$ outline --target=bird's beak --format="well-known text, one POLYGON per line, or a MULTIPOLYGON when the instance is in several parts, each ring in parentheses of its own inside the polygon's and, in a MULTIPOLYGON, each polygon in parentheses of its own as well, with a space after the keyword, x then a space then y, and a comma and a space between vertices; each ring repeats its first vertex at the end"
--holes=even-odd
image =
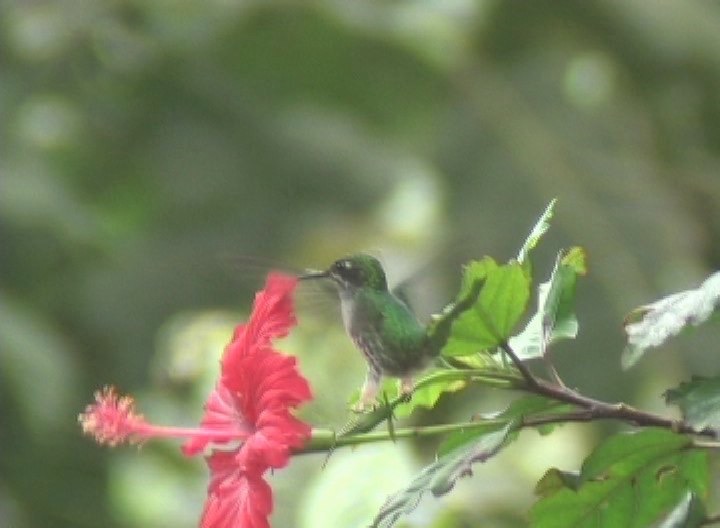
POLYGON ((298 276, 298 280, 310 280, 319 279, 330 278, 330 274, 327 270, 323 271, 313 270, 307 270, 306 272, 298 276))

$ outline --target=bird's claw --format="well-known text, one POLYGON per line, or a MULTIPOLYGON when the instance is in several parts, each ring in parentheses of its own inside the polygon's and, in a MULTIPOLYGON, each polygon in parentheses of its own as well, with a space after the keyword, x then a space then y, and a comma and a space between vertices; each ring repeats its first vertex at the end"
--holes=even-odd
POLYGON ((372 412, 376 410, 378 406, 376 402, 365 402, 361 400, 350 407, 351 412, 358 414, 367 414, 372 412))
POLYGON ((401 378, 400 387, 400 397, 402 402, 406 403, 410 401, 412 397, 412 393, 415 391, 414 381, 411 377, 401 378))
POLYGON ((401 402, 404 403, 408 403, 411 401, 412 397, 412 391, 410 392, 402 392, 399 397, 401 402))

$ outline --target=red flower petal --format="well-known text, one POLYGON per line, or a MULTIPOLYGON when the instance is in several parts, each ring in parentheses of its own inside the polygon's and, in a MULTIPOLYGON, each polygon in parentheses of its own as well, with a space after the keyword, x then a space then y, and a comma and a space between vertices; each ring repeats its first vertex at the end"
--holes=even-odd
POLYGON ((310 436, 311 432, 310 427, 293 416, 288 412, 280 413, 268 412, 262 414, 258 424, 258 430, 245 443, 239 451, 237 457, 239 464, 246 466, 253 466, 260 465, 267 468, 281 468, 288 464, 292 447, 301 447, 310 436))
POLYGON ((228 433, 236 438, 245 438, 254 432, 254 425, 247 422, 239 409, 239 403, 233 393, 222 383, 218 383, 210 395, 205 405, 205 414, 201 422, 201 428, 216 430, 223 435, 216 438, 208 437, 199 437, 188 440, 182 447, 183 453, 187 456, 195 455, 204 450, 208 443, 228 443, 228 433))
POLYGON ((298 373, 296 358, 283 355, 271 349, 264 349, 251 356, 240 358, 236 365, 238 372, 229 380, 224 376, 209 397, 205 407, 206 411, 201 423, 203 427, 217 431, 219 436, 215 439, 211 436, 194 438, 185 443, 182 451, 189 456, 199 453, 211 442, 226 443, 229 435, 239 438, 249 438, 241 450, 255 450, 254 435, 262 434, 264 440, 257 444, 260 452, 252 454, 253 459, 259 457, 266 460, 266 467, 282 467, 286 463, 290 447, 299 447, 310 435, 310 426, 300 421, 290 413, 291 409, 313 397, 307 380, 298 373), (279 458, 278 452, 285 452, 284 458, 279 458), (262 454, 266 449, 268 454, 262 454))
POLYGON ((284 337, 296 322, 292 297, 298 278, 278 273, 271 273, 268 277, 264 290, 256 294, 251 317, 247 324, 236 327, 232 342, 227 346, 222 361, 222 371, 233 370, 232 364, 237 358, 252 353, 256 348, 269 346, 273 338, 284 337))
POLYGON ((201 521, 201 528, 269 528, 268 517, 272 510, 273 505, 271 489, 256 468, 249 468, 249 472, 240 469, 233 453, 223 452, 216 452, 206 460, 211 472, 211 479, 208 490, 208 495, 201 521))
POLYGON ((238 400, 243 415, 250 422, 256 422, 260 412, 264 410, 275 409, 285 409, 297 406, 301 403, 310 400, 312 396, 307 380, 298 373, 296 358, 281 354, 271 349, 259 349, 252 355, 237 358, 233 365, 233 370, 224 372, 220 382, 234 393, 243 394, 242 398, 238 400))

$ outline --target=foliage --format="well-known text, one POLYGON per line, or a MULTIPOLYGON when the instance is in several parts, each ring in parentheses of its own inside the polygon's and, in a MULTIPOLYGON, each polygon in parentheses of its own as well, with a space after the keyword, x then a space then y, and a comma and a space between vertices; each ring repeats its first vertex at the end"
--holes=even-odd
POLYGON ((538 308, 523 331, 519 335, 511 337, 509 344, 516 352, 520 358, 525 359, 544 356, 546 348, 554 342, 563 339, 575 339, 578 329, 578 322, 573 310, 576 276, 585 274, 585 257, 583 249, 579 247, 575 247, 564 253, 559 254, 550 278, 547 282, 541 283, 538 287, 538 308))
POLYGON ((709 427, 720 431, 720 377, 709 378, 694 376, 690 381, 683 382, 677 387, 664 392, 665 399, 668 404, 678 406, 681 410, 683 419, 698 429, 709 427))
POLYGON ((553 469, 539 482, 538 489, 540 498, 531 511, 532 525, 541 528, 582 527, 649 526, 661 519, 690 493, 706 498, 709 481, 708 453, 692 449, 692 439, 663 430, 648 429, 637 433, 615 435, 604 442, 585 460, 579 478, 558 478, 560 471, 553 469))
POLYGON ((465 298, 466 292, 478 289, 478 294, 471 306, 458 315, 452 324, 452 330, 442 353, 446 356, 458 356, 471 355, 484 350, 495 348, 509 338, 511 332, 523 314, 529 297, 529 278, 527 273, 519 263, 515 262, 500 266, 488 257, 483 260, 472 263, 467 267, 463 276, 463 283, 458 302, 465 298))
POLYGON ((453 488, 457 480, 462 477, 472 475, 472 465, 478 462, 483 462, 496 454, 503 447, 515 425, 512 421, 503 427, 499 427, 494 430, 484 432, 480 439, 470 445, 452 452, 443 456, 427 467, 417 476, 406 490, 399 492, 388 499, 371 525, 372 528, 386 528, 394 525, 401 516, 411 511, 416 507, 424 492, 429 491, 436 497, 446 494, 453 488))
MULTIPOLYGON (((500 388, 515 388, 535 395, 518 399, 505 411, 491 415, 477 415, 472 423, 446 427, 447 438, 438 451, 438 459, 423 469, 408 486, 389 497, 376 516, 371 526, 388 528, 416 508, 424 493, 428 492, 437 497, 450 492, 460 477, 471 475, 473 463, 486 461, 508 446, 524 427, 536 426, 546 434, 552 433, 551 424, 612 418, 646 427, 637 432, 616 434, 605 440, 588 456, 578 474, 550 468, 537 486, 538 499, 530 512, 531 524, 540 528, 584 527, 649 526, 662 522, 667 526, 680 525, 697 526, 707 518, 704 513, 711 476, 707 446, 720 447, 718 443, 705 444, 697 441, 700 436, 716 436, 718 383, 716 379, 697 378, 666 393, 667 403, 681 406, 685 422, 677 422, 620 404, 614 405, 592 399, 564 386, 545 351, 558 339, 576 337, 578 324, 573 308, 576 279, 586 271, 584 250, 577 247, 559 253, 550 279, 539 286, 538 309, 522 333, 511 339, 511 332, 525 311, 531 277, 530 266, 524 268, 516 261, 502 266, 487 258, 472 263, 465 269, 458 298, 439 317, 451 328, 443 354, 449 357, 476 354, 482 350, 497 349, 511 358, 512 364, 494 373, 487 371, 486 376, 506 380, 501 374, 517 376, 515 383, 500 388), (523 359, 544 356, 554 376, 553 383, 538 378, 524 365, 523 359)), ((448 390, 461 390, 474 382, 470 368, 433 374, 434 395, 440 396, 444 384, 448 390), (468 374, 461 386, 453 385, 460 377, 447 376, 455 372, 468 374)), ((394 439, 405 432, 391 426, 390 435, 394 439)), ((547 230, 547 210, 539 222, 547 230)), ((392 424, 392 406, 384 417, 392 424)), ((434 400, 423 400, 424 405, 433 406, 434 400)))

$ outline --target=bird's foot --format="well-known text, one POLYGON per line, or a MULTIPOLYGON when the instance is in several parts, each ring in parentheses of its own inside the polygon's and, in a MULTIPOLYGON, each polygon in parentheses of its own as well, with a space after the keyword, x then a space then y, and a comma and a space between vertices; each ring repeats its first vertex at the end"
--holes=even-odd
POLYGON ((414 381, 411 377, 401 378, 400 387, 400 397, 403 402, 409 402, 411 399, 415 388, 414 381))
POLYGON ((369 402, 365 402, 361 400, 351 406, 350 410, 354 413, 359 414, 365 414, 370 413, 376 410, 379 404, 375 401, 369 402))
POLYGON ((366 381, 362 388, 359 400, 351 407, 351 411, 360 414, 368 413, 373 411, 378 407, 377 396, 379 388, 379 385, 375 383, 367 383, 366 381))

